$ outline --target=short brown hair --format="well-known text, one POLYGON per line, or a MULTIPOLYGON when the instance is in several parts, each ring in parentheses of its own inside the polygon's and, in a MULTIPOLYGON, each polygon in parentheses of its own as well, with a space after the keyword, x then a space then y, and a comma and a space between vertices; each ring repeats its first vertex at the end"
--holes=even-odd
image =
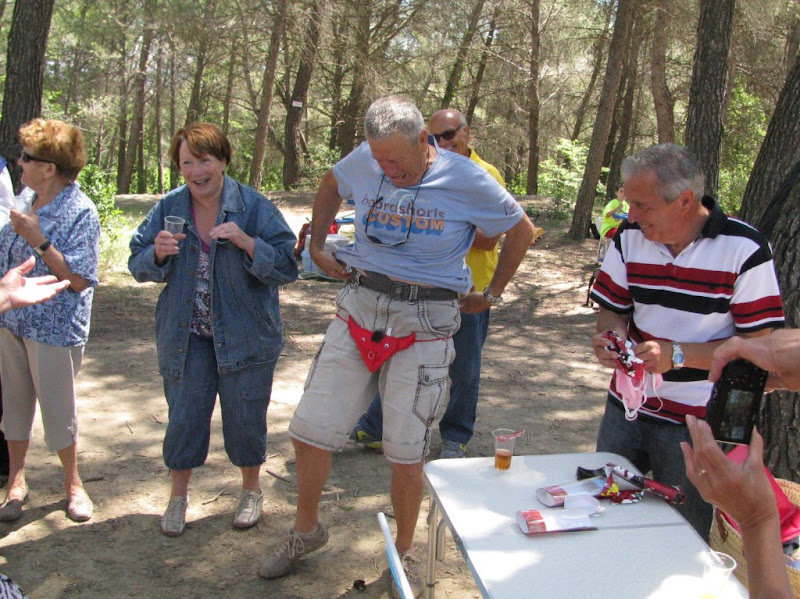
POLYGON ((169 152, 170 158, 175 164, 179 166, 179 154, 181 143, 185 141, 190 152, 196 156, 209 154, 220 160, 230 164, 232 155, 232 147, 226 136, 216 125, 206 122, 196 121, 181 129, 173 136, 169 152))
POLYGON ((37 117, 19 128, 19 140, 23 147, 29 148, 35 157, 45 159, 53 162, 61 176, 70 181, 74 181, 87 162, 87 157, 84 145, 84 136, 79 128, 59 120, 46 120, 37 117))

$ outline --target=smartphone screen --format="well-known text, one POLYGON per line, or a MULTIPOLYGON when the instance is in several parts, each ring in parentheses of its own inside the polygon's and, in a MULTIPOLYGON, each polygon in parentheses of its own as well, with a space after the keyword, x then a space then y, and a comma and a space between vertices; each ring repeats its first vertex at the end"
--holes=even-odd
POLYGON ((740 444, 749 444, 756 417, 759 409, 768 373, 747 360, 732 360, 726 365, 720 378, 714 385, 707 407, 707 420, 712 429, 715 439, 722 442, 740 444))

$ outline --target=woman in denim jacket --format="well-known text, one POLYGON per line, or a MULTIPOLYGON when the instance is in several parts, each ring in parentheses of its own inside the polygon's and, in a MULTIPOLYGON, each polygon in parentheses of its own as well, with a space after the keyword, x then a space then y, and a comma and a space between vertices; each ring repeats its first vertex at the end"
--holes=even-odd
POLYGON ((171 476, 171 498, 160 524, 163 532, 170 537, 183 533, 192 469, 203 465, 208 453, 211 419, 217 393, 220 397, 225 448, 231 462, 242 470, 242 492, 233 523, 236 528, 249 528, 260 520, 263 498, 258 476, 266 455, 266 418, 274 368, 283 345, 278 287, 297 279, 297 266, 292 252, 296 239, 279 210, 262 195, 224 175, 232 153, 229 141, 214 124, 197 122, 175 133, 169 153, 187 183, 163 197, 152 209, 131 239, 128 268, 137 281, 165 282, 156 307, 156 332, 159 368, 169 409, 169 420, 163 444, 164 459, 171 476), (165 216, 177 224, 179 233, 167 232, 165 216))

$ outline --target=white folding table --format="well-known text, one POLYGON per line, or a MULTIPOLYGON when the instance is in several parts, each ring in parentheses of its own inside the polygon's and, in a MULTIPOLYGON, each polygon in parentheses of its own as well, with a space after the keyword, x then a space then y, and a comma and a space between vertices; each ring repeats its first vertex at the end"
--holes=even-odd
MULTIPOLYGON (((604 512, 592 518, 597 530, 528 535, 522 533, 516 524, 516 512, 530 509, 549 510, 534 497, 536 488, 575 480, 577 467, 598 468, 609 462, 637 471, 625 458, 611 453, 590 453, 529 456, 514 456, 509 471, 496 471, 493 458, 474 458, 431 461, 424 467, 425 477, 430 492, 429 541, 425 597, 434 598, 435 556, 442 560, 445 526, 449 527, 483 596, 500 599, 565 597, 631 599, 702 598, 702 555, 710 548, 680 514, 663 500, 648 493, 639 503, 615 505, 603 500, 604 512)), ((732 577, 719 599, 746 599, 747 591, 732 577)))

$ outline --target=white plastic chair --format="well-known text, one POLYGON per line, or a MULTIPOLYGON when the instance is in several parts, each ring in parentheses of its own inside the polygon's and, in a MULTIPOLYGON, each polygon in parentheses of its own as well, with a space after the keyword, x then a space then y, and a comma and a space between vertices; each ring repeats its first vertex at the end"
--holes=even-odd
POLYGON ((385 516, 383 512, 378 512, 377 518, 385 539, 385 548, 391 573, 397 587, 400 591, 403 599, 414 599, 414 595, 409 583, 401 560, 395 546, 394 540, 385 516))

